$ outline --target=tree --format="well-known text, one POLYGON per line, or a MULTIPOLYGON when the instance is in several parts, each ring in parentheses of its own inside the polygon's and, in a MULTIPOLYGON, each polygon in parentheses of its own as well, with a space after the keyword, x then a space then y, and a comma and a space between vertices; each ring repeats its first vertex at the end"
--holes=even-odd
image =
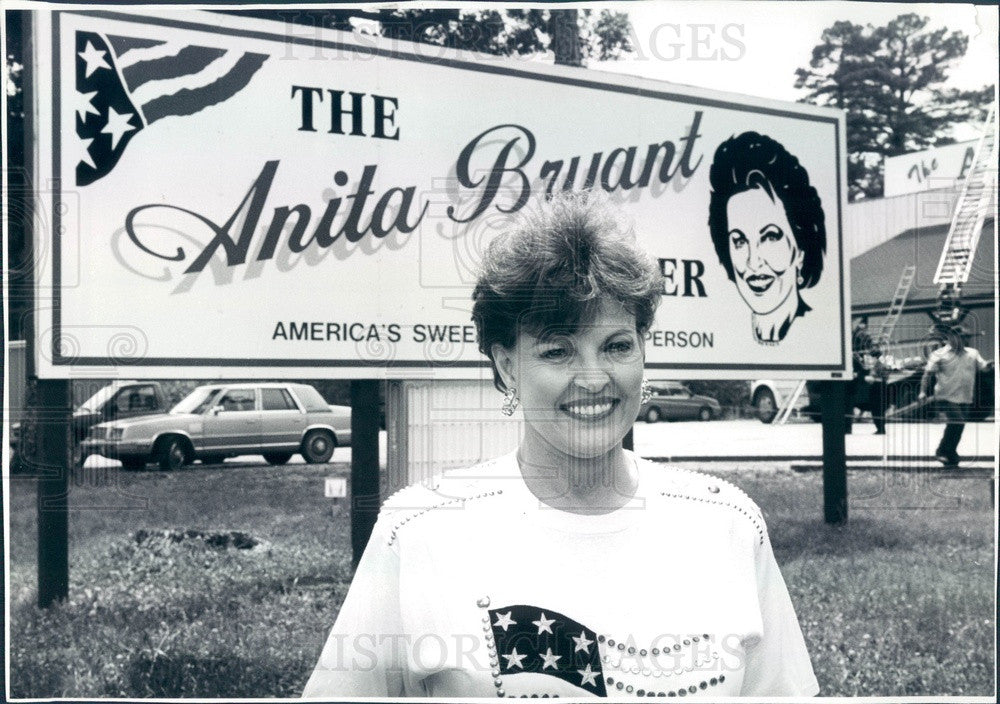
POLYGON ((956 124, 984 118, 993 94, 993 86, 971 91, 962 91, 944 87, 949 71, 966 52, 969 38, 961 32, 927 28, 928 18, 910 13, 898 16, 882 27, 862 26, 846 21, 838 21, 824 31, 819 44, 814 48, 809 67, 796 70, 796 87, 808 91, 802 101, 844 109, 847 114, 848 179, 850 199, 882 195, 882 162, 885 157, 952 143, 951 128, 956 124))
POLYGON ((587 58, 612 59, 631 49, 628 15, 604 10, 597 13, 590 10, 488 9, 473 11, 450 9, 317 10, 300 9, 296 10, 240 10, 226 13, 289 21, 298 24, 351 31, 354 26, 353 20, 373 24, 380 35, 387 37, 492 55, 521 56, 552 51, 556 63, 583 67, 587 58))
POLYGON ((0 251, 0 266, 7 277, 9 290, 6 323, 11 340, 24 339, 23 322, 31 312, 28 303, 32 282, 28 276, 31 253, 26 245, 25 230, 30 224, 27 216, 32 187, 25 169, 24 99, 22 84, 24 64, 21 37, 21 12, 6 11, 4 15, 7 44, 4 81, 7 98, 7 138, 4 146, 7 158, 6 168, 2 176, 8 199, 7 225, 9 229, 8 259, 3 261, 4 254, 0 251))

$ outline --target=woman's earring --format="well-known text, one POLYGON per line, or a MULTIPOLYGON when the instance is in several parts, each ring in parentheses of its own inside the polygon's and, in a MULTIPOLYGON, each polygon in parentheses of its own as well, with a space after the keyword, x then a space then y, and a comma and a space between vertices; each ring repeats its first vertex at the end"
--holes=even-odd
POLYGON ((501 407, 501 411, 505 416, 509 417, 513 415, 519 403, 519 400, 516 394, 516 388, 511 387, 506 390, 501 407))
POLYGON ((646 403, 652 398, 653 392, 648 379, 644 378, 643 377, 641 385, 641 402, 646 403))
POLYGON ((804 282, 804 278, 801 273, 801 271, 797 271, 797 282, 800 287, 804 282))

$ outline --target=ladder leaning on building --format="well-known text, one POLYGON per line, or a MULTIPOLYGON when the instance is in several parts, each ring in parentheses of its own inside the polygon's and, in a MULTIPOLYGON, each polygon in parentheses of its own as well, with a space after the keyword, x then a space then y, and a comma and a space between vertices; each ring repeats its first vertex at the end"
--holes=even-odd
MULTIPOLYGON (((933 281, 939 288, 937 309, 932 315, 936 322, 952 325, 959 325, 967 312, 961 301, 962 285, 968 281, 975 253, 997 184, 997 166, 996 139, 997 135, 996 106, 995 101, 989 111, 967 176, 962 185, 933 281)), ((905 307, 908 295, 913 283, 916 269, 915 265, 911 264, 904 267, 885 318, 873 337, 873 341, 884 355, 892 345, 891 340, 897 322, 905 307)), ((806 386, 803 380, 796 387, 793 393, 787 395, 776 413, 779 423, 786 423, 806 386)))
POLYGON ((969 173, 963 184, 933 281, 939 285, 938 310, 934 317, 940 323, 959 324, 965 312, 961 302, 961 286, 968 281, 975 253, 996 185, 997 173, 996 138, 996 102, 990 108, 969 173))

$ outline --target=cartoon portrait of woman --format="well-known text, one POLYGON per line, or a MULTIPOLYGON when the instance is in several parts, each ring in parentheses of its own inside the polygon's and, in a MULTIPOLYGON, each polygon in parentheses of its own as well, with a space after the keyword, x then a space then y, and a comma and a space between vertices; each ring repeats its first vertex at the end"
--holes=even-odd
POLYGON ((711 195, 709 209, 709 229, 719 260, 752 313, 753 338, 762 345, 776 345, 784 339, 795 319, 811 310, 799 293, 815 285, 821 277, 826 244, 824 217, 820 199, 805 170, 794 156, 775 140, 755 132, 745 132, 722 143, 716 150, 710 172, 711 195))

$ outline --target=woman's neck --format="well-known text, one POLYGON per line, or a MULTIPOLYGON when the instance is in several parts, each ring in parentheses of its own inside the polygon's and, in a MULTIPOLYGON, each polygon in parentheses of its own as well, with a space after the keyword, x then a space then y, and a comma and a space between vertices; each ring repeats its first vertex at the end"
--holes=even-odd
POLYGON ((528 489, 542 502, 551 507, 572 513, 593 515, 609 513, 627 505, 634 497, 638 488, 638 471, 634 461, 619 445, 607 453, 593 458, 581 458, 568 455, 551 446, 545 438, 533 437, 529 430, 518 449, 517 457, 522 477, 528 489))
POLYGON ((798 313, 799 303, 799 296, 793 290, 778 307, 766 314, 760 314, 754 313, 752 320, 754 336, 758 343, 765 344, 776 344, 782 340, 790 323, 798 313))

